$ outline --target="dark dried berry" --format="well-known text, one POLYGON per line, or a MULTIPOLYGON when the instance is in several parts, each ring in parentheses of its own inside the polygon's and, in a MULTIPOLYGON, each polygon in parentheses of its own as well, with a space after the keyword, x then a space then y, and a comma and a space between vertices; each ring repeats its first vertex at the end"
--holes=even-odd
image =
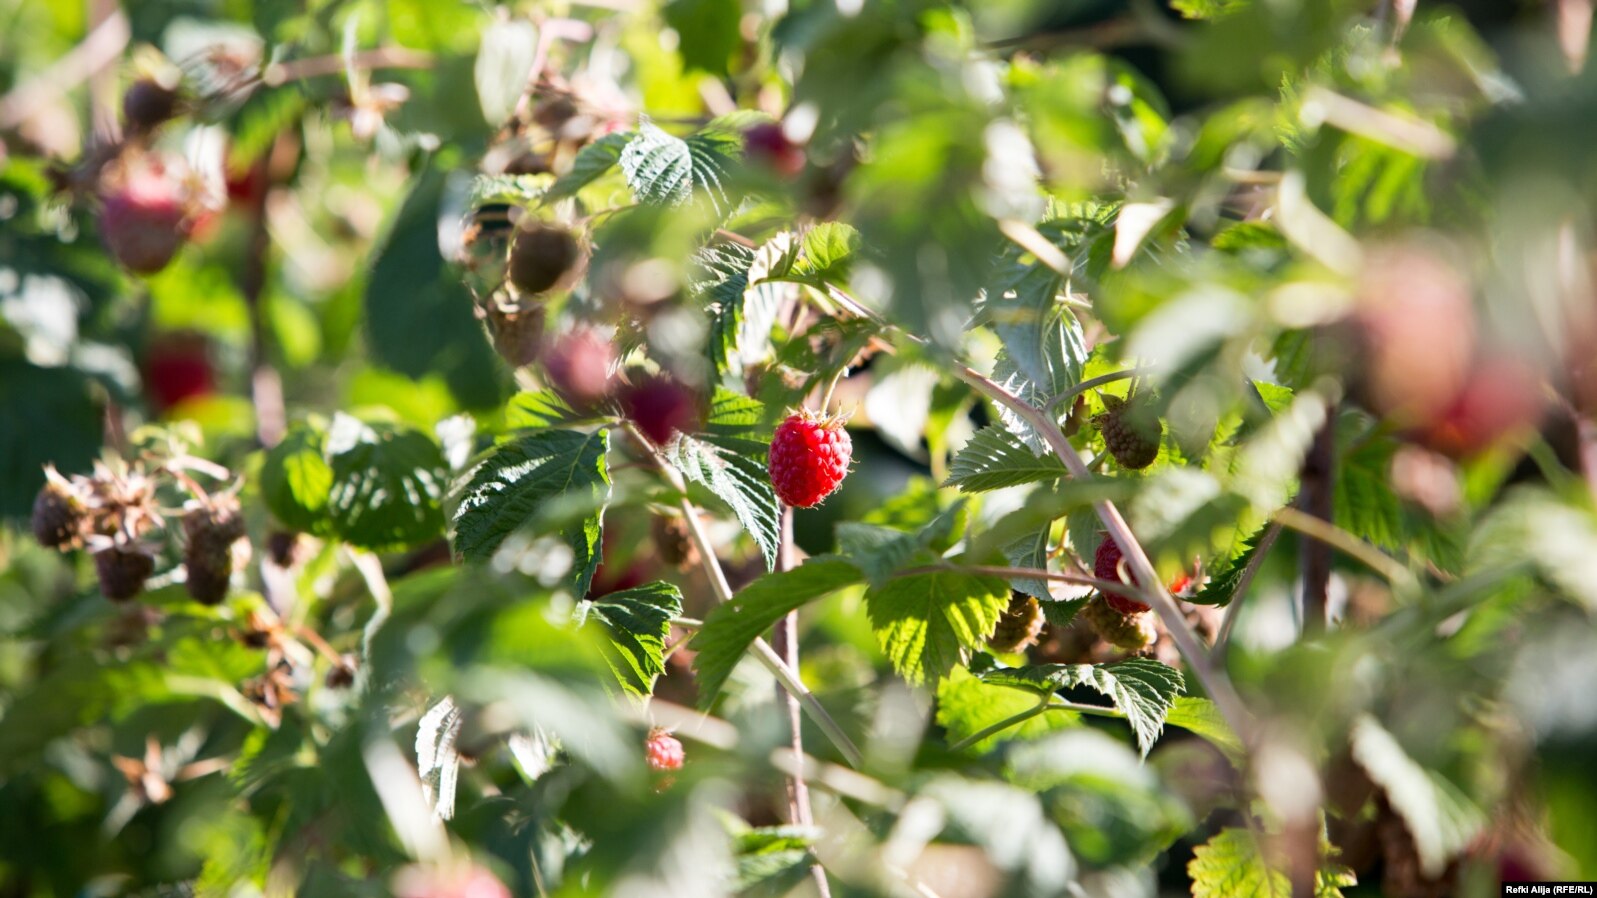
POLYGON ((231 497, 217 497, 185 513, 182 524, 186 542, 184 560, 187 574, 186 589, 192 597, 204 604, 217 604, 226 597, 235 565, 234 546, 245 534, 244 522, 237 501, 231 497))
POLYGON ((1125 614, 1111 606, 1103 596, 1092 598, 1081 612, 1081 616, 1090 623, 1104 641, 1129 652, 1139 652, 1151 646, 1157 640, 1157 632, 1151 615, 1144 613, 1125 614))
POLYGON ((1106 411, 1093 419, 1104 436, 1106 447, 1119 465, 1125 469, 1139 470, 1150 466, 1158 455, 1163 426, 1146 394, 1138 394, 1127 400, 1107 395, 1103 399, 1106 411))
POLYGON ((268 556, 277 567, 290 570, 300 562, 303 543, 299 533, 291 531, 277 530, 267 534, 266 547, 268 556))
POLYGON ((129 131, 135 133, 147 133, 176 115, 179 107, 179 95, 177 90, 162 84, 154 78, 146 77, 134 82, 124 94, 122 103, 123 117, 129 131))
POLYGON ((101 591, 106 598, 113 601, 127 601, 142 592, 148 579, 154 571, 154 558, 146 552, 136 549, 129 549, 113 546, 94 553, 95 568, 101 591))
POLYGON ((1036 643, 1045 621, 1041 606, 1036 598, 1018 591, 1012 591, 1009 607, 1002 613, 988 642, 993 650, 1000 653, 1014 653, 1024 651, 1036 643))
POLYGON ((357 661, 353 655, 345 654, 334 664, 328 669, 324 682, 327 688, 334 689, 346 689, 354 685, 357 668, 357 661))
POLYGON ((658 557, 666 563, 684 571, 696 566, 701 559, 697 546, 691 536, 689 523, 685 517, 656 515, 651 522, 652 536, 658 557))
POLYGON ((541 294, 569 281, 575 273, 581 258, 581 245, 576 236, 566 227, 540 222, 518 230, 510 252, 508 275, 510 282, 523 294, 541 294))
POLYGON ((65 550, 75 547, 80 540, 85 524, 86 511, 82 498, 69 482, 50 470, 49 478, 37 496, 32 509, 31 526, 36 540, 43 546, 65 550))

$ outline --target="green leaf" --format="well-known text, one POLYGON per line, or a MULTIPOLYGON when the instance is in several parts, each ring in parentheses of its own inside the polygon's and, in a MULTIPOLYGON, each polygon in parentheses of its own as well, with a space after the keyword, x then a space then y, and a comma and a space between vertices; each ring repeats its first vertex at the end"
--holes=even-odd
POLYGON ((1180 727, 1204 739, 1217 747, 1234 762, 1240 762, 1244 753, 1244 746, 1239 736, 1234 732, 1211 700, 1187 695, 1181 695, 1176 697, 1165 718, 1166 725, 1180 727))
MULTIPOLYGON (((846 521, 839 524, 836 529, 838 552, 863 573, 869 582, 876 584, 885 581, 895 572, 908 564, 923 548, 915 534, 873 524, 846 521)), ((932 558, 928 555, 924 560, 931 562, 932 558)))
POLYGON ((31 511, 35 496, 44 484, 43 465, 54 462, 63 472, 87 471, 100 446, 103 429, 102 412, 90 380, 70 367, 46 368, 9 360, 0 363, 0 394, 6 398, 0 405, 0 515, 24 519, 31 511))
MULTIPOLYGON (((986 728, 1037 706, 1039 700, 1035 692, 985 682, 962 668, 956 668, 938 684, 936 722, 946 730, 946 739, 951 744, 964 740, 986 728)), ((1052 731, 1076 724, 1079 716, 1069 712, 1049 711, 1002 730, 972 745, 969 750, 982 755, 1003 741, 1032 739, 1052 731)))
POLYGON ((507 19, 492 23, 483 29, 473 71, 475 88, 485 121, 492 126, 499 126, 511 116, 526 87, 528 74, 537 62, 538 28, 528 19, 507 19))
MULTIPOLYGON (((1187 869, 1194 898, 1288 898, 1293 893, 1287 873, 1270 867, 1261 854, 1253 833, 1245 828, 1233 827, 1224 829, 1203 845, 1196 847, 1187 869)), ((1342 898, 1341 887, 1356 885, 1356 879, 1346 869, 1322 867, 1316 871, 1314 898, 1342 898)))
POLYGON ((674 584, 655 582, 642 587, 620 591, 582 602, 577 609, 581 620, 598 619, 608 632, 617 657, 610 657, 611 667, 624 687, 636 695, 645 696, 651 693, 657 677, 664 673, 664 650, 672 619, 682 614, 682 595, 674 584))
POLYGON ((764 424, 765 406, 758 400, 732 392, 724 388, 717 387, 713 393, 706 418, 705 429, 707 433, 719 436, 744 436, 760 428, 764 424))
POLYGON ((637 200, 641 203, 670 206, 685 203, 692 191, 692 158, 687 143, 645 120, 641 123, 638 131, 620 152, 618 161, 637 200))
POLYGON ((678 52, 686 69, 704 71, 714 75, 725 75, 730 60, 741 43, 739 29, 742 18, 741 0, 671 0, 660 10, 665 21, 679 36, 678 52))
POLYGON ((1412 838, 1421 871, 1427 878, 1436 879, 1482 830, 1486 821, 1480 810, 1450 782, 1414 761, 1391 734, 1373 717, 1364 714, 1354 722, 1351 734, 1352 757, 1384 794, 1412 838))
POLYGON ((1109 697, 1131 727, 1144 757, 1162 732, 1166 716, 1176 699, 1186 688, 1180 672, 1153 659, 1132 658, 1109 665, 1055 664, 989 671, 980 676, 987 682, 1052 694, 1060 689, 1085 686, 1109 697))
POLYGON ((328 505, 334 474, 325 457, 325 437, 321 431, 307 424, 299 424, 291 428, 281 441, 266 454, 258 480, 262 496, 272 514, 281 522, 292 529, 315 534, 326 534, 329 530, 328 505))
POLYGON ((794 826, 774 826, 751 829, 735 835, 733 842, 736 858, 736 872, 732 888, 742 898, 779 898, 789 893, 808 876, 813 860, 809 850, 815 835, 813 829, 794 826))
POLYGON ((804 233, 800 259, 793 273, 802 280, 819 285, 829 281, 836 282, 845 280, 861 242, 859 232, 849 224, 838 222, 822 222, 804 233))
POLYGON ((897 672, 912 684, 940 680, 956 667, 967 662, 971 651, 981 648, 1009 601, 1009 587, 1004 579, 949 570, 898 577, 866 592, 867 613, 883 650, 897 672))
POLYGON ((607 173, 620 161, 623 150, 634 137, 631 133, 612 132, 603 136, 582 148, 573 160, 571 169, 549 186, 543 197, 545 203, 549 203, 576 195, 580 190, 607 173))
POLYGON ((445 523, 441 503, 448 466, 437 443, 427 434, 405 427, 381 423, 368 424, 342 413, 335 418, 325 442, 333 482, 326 502, 335 534, 351 544, 376 550, 408 547, 443 534, 445 523))
POLYGON ((543 174, 500 175, 479 175, 474 178, 468 204, 472 208, 496 204, 510 204, 524 206, 532 206, 543 200, 550 183, 550 176, 543 174))
POLYGON ((1200 591, 1186 601, 1195 604, 1223 606, 1229 604, 1235 596, 1236 591, 1247 569, 1252 564, 1257 553, 1259 544, 1267 530, 1262 528, 1243 542, 1243 551, 1229 562, 1229 564, 1206 583, 1200 591))
MULTIPOLYGON (((1031 569, 1046 570, 1050 527, 1045 527, 1034 535, 1023 537, 1003 548, 1003 553, 1011 566, 1031 569)), ((1046 580, 1034 577, 1009 577, 1011 588, 1036 598, 1050 606, 1062 606, 1070 609, 1067 617, 1061 622, 1050 615, 1049 620, 1056 626, 1065 626, 1074 615, 1075 609, 1081 602, 1056 600, 1049 589, 1046 580)))
POLYGON ((520 392, 511 398, 506 410, 505 424, 508 429, 537 429, 555 427, 585 420, 585 416, 573 410, 564 399, 552 390, 546 390, 520 392))
POLYGON ((474 470, 463 488, 452 525, 455 552, 470 561, 488 561, 511 534, 542 522, 556 522, 562 539, 573 551, 570 582, 574 595, 585 595, 599 560, 603 507, 611 492, 606 460, 608 431, 588 433, 557 429, 537 430, 499 446, 474 470))
POLYGON ((698 674, 700 707, 710 707, 732 670, 751 644, 781 617, 813 600, 859 581, 859 573, 851 564, 836 558, 816 557, 791 570, 766 574, 742 589, 731 601, 715 607, 706 617, 703 628, 691 640, 689 647, 697 653, 693 665, 698 674))
POLYGON ((1189 19, 1214 19, 1233 14, 1245 8, 1252 0, 1172 0, 1170 7, 1189 19))
POLYGON ((755 327, 763 320, 766 333, 770 328, 770 314, 774 314, 774 303, 769 302, 767 292, 754 292, 755 305, 750 307, 749 271, 754 259, 754 250, 737 243, 720 243, 701 248, 693 258, 694 278, 690 285, 690 292, 699 298, 709 319, 708 355, 717 374, 741 376, 746 317, 754 311, 755 327))
POLYGON ((951 461, 945 486, 957 487, 966 492, 983 492, 1063 477, 1067 472, 1063 464, 1053 453, 1037 454, 1004 428, 989 426, 977 431, 951 461))
POLYGON ((764 460, 769 448, 766 443, 737 437, 710 436, 696 437, 683 435, 666 449, 666 458, 690 481, 704 485, 729 506, 761 550, 768 570, 774 567, 780 543, 780 509, 768 476, 764 460))

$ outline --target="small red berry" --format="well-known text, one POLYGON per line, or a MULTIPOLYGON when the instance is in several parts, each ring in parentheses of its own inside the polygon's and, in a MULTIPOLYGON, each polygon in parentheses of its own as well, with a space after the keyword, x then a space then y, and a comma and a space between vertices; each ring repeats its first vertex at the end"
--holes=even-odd
MULTIPOLYGON (((1094 574, 1097 579, 1140 585, 1134 573, 1127 571, 1129 579, 1121 576, 1119 568, 1122 557, 1121 549, 1112 537, 1106 536, 1099 545, 1095 554, 1094 574)), ((1127 596, 1104 592, 1104 599, 1114 610, 1126 615, 1136 614, 1150 610, 1150 606, 1127 596)))
POLYGON ((579 328, 556 338, 543 354, 542 363, 551 386, 579 410, 589 408, 602 402, 609 397, 613 389, 613 369, 617 358, 614 344, 591 328, 579 328))
POLYGON ((209 354, 207 338, 198 334, 168 334, 157 338, 149 345, 144 366, 145 380, 151 402, 157 411, 165 411, 188 399, 209 395, 216 391, 216 376, 209 354))
POLYGON ((646 742, 646 761, 650 768, 661 772, 681 770, 685 760, 685 753, 681 742, 664 730, 657 728, 651 731, 646 742))
POLYGON ((834 491, 848 473, 852 452, 851 439, 840 418, 820 418, 806 411, 788 417, 776 430, 772 439, 769 457, 769 475, 778 497, 790 507, 805 508, 814 507, 834 491))
POLYGON ((750 159, 762 164, 776 174, 790 178, 802 173, 806 164, 806 155, 803 148, 789 140, 779 123, 769 122, 752 126, 744 132, 745 152, 750 159))
POLYGON ((621 402, 626 415, 652 443, 662 445, 668 442, 675 431, 689 432, 697 428, 701 418, 699 398, 692 390, 680 383, 663 376, 645 376, 627 387, 622 393, 621 402))
POLYGON ((396 898, 511 898, 511 892, 497 877, 487 870, 473 863, 449 867, 433 867, 413 866, 402 869, 394 879, 392 891, 396 898))
POLYGON ((111 252, 123 266, 136 273, 153 274, 166 266, 189 237, 194 211, 182 181, 182 166, 153 156, 133 160, 122 168, 121 177, 111 179, 102 193, 103 204, 99 220, 102 237, 111 252))

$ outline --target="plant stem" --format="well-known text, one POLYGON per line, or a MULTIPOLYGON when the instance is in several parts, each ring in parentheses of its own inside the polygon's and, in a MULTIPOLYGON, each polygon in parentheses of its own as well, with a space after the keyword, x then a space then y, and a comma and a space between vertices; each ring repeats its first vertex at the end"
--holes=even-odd
MULTIPOLYGON (((772 638, 773 649, 792 671, 800 671, 799 647, 797 631, 798 613, 794 610, 786 614, 776 623, 772 638)), ((802 768, 789 772, 787 788, 789 823, 800 826, 812 826, 814 821, 808 788, 802 768)), ((779 685, 777 699, 783 705, 788 721, 790 735, 789 746, 795 757, 803 757, 802 712, 796 696, 779 685)), ((792 569, 796 547, 793 541, 793 509, 783 507, 780 524, 780 541, 775 570, 784 571, 792 569)), ((830 888, 824 869, 816 858, 810 867, 820 898, 830 898, 830 888)))
POLYGON ((1147 367, 1134 367, 1134 368, 1111 372, 1083 381, 1073 387, 1063 391, 1049 400, 1044 410, 1050 414, 1062 403, 1070 401, 1087 391, 1103 385, 1121 380, 1134 378, 1153 369, 1147 367))
MULTIPOLYGON (((733 593, 714 549, 687 494, 686 485, 677 471, 668 464, 649 440, 630 421, 621 425, 648 456, 682 498, 680 503, 688 525, 689 534, 699 551, 701 561, 718 604, 730 601, 733 593)), ((863 764, 863 755, 844 731, 802 682, 797 672, 789 667, 763 638, 756 638, 752 645, 755 657, 769 670, 812 718, 851 765, 857 768, 863 764)))
MULTIPOLYGON (((1328 409, 1327 418, 1314 438, 1302 468, 1300 503, 1303 513, 1328 523, 1333 519, 1333 490, 1336 414, 1335 404, 1328 409)), ((1300 547, 1300 575, 1302 582, 1302 633, 1306 638, 1323 633, 1326 628, 1327 609, 1331 563, 1331 546, 1318 540, 1305 540, 1300 547)))
POLYGON ((1274 513, 1273 520, 1288 528, 1325 543, 1359 561, 1389 580, 1395 586, 1412 586, 1414 582, 1413 574, 1400 563, 1335 525, 1288 505, 1274 513))
POLYGON ((958 752, 977 744, 989 737, 1045 713, 1050 708, 1046 695, 1037 705, 988 726, 971 735, 959 740, 949 747, 951 752, 958 752))

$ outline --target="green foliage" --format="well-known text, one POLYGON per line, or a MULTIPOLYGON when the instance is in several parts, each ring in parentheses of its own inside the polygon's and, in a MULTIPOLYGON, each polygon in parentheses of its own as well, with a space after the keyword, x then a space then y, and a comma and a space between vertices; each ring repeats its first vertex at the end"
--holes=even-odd
POLYGON ((1009 602, 1009 587, 1003 579, 948 570, 903 575, 871 588, 866 595, 866 609, 883 651, 897 672, 911 683, 936 682, 969 660, 970 653, 981 647, 1009 602))
MULTIPOLYGON (((1194 849, 1194 856, 1188 867, 1195 898, 1231 898, 1267 898, 1292 894, 1291 885, 1286 873, 1269 865, 1264 858, 1254 833, 1244 828, 1227 828, 1219 832, 1206 843, 1194 849)), ((1356 879, 1345 871, 1320 869, 1315 872, 1314 898, 1342 898, 1341 888, 1356 885, 1356 879)))
POLYGON ((612 667, 621 683, 627 690, 640 695, 647 695, 652 691, 656 678, 664 672, 663 654, 672 619, 682 614, 682 596, 676 585, 658 582, 643 587, 616 592, 583 602, 578 608, 581 619, 593 618, 600 622, 607 630, 616 652, 612 667))
MULTIPOLYGON (((444 517, 441 502, 447 479, 446 464, 438 444, 426 434, 403 427, 379 423, 367 424, 344 414, 334 419, 324 442, 332 483, 326 499, 331 528, 345 541, 364 548, 387 549, 407 547, 444 534, 444 517)), ((299 466, 298 488, 310 500, 318 473, 310 463, 299 466)))
POLYGON ((982 680, 992 684, 1028 689, 1048 695, 1063 689, 1082 686, 1092 689, 1110 699, 1131 726, 1141 753, 1145 756, 1162 733, 1166 718, 1176 699, 1186 688, 1180 672, 1151 659, 1133 658, 1108 665, 1044 665, 1013 669, 999 669, 982 674, 982 680))

